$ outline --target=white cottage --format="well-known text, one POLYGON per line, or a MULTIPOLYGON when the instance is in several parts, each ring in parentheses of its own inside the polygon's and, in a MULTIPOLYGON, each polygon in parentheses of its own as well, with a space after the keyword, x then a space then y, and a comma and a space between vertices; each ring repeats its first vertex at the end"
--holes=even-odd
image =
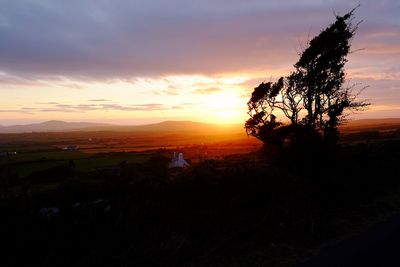
POLYGON ((189 164, 183 157, 183 153, 176 154, 178 153, 174 152, 173 157, 168 165, 168 168, 181 168, 189 166, 189 164))

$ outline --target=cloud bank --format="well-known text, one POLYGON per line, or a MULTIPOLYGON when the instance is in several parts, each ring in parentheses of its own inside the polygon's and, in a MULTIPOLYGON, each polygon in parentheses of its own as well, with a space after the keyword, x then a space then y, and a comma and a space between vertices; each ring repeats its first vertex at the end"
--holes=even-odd
MULTIPOLYGON (((278 68, 290 68, 297 58, 297 53, 306 41, 308 32, 313 35, 334 20, 333 10, 342 14, 357 5, 359 1, 322 1, 314 0, 298 1, 228 0, 212 1, 156 0, 152 1, 142 0, 133 1, 79 0, 60 1, 54 0, 2 0, 0 12, 0 72, 26 79, 40 79, 51 76, 64 76, 76 79, 104 79, 198 73, 210 75, 219 73, 278 68)), ((373 46, 379 55, 375 61, 383 58, 394 51, 398 53, 400 4, 397 0, 380 1, 364 0, 356 15, 360 19, 365 19, 354 44, 357 48, 373 46)))

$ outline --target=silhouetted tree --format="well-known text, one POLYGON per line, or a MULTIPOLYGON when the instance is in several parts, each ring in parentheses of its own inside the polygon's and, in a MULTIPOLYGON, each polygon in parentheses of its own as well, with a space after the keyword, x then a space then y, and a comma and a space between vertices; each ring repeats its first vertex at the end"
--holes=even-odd
POLYGON ((248 113, 250 117, 246 122, 245 127, 248 134, 256 137, 265 143, 280 144, 288 138, 296 142, 302 142, 319 137, 331 144, 336 143, 338 138, 338 127, 346 115, 345 110, 359 110, 370 104, 356 99, 360 91, 354 93, 355 85, 344 86, 346 75, 343 67, 347 61, 347 56, 350 51, 351 41, 358 27, 359 23, 352 25, 354 9, 343 16, 336 16, 336 21, 311 40, 305 50, 300 53, 300 58, 294 66, 295 70, 288 76, 279 78, 277 82, 264 82, 255 88, 248 103, 248 113), (276 121, 277 115, 285 116, 288 122, 284 123, 276 121))

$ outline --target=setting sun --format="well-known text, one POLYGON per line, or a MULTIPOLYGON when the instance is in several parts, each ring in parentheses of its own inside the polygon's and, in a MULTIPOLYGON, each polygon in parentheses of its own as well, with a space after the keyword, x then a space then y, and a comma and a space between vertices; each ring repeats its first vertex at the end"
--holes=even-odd
POLYGON ((213 116, 212 121, 220 123, 230 123, 241 122, 243 118, 243 113, 245 113, 245 106, 246 100, 240 98, 240 96, 234 92, 222 92, 209 97, 204 104, 213 116))

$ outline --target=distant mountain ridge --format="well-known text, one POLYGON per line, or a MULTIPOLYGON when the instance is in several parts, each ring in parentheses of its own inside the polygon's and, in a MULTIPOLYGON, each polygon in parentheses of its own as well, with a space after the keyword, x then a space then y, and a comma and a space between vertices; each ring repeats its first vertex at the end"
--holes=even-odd
POLYGON ((191 132, 195 133, 214 132, 228 131, 243 132, 243 125, 239 124, 215 124, 198 122, 190 121, 165 121, 158 123, 141 125, 127 126, 123 126, 111 125, 104 127, 91 127, 86 129, 86 131, 121 131, 144 132, 184 132, 186 133, 191 132))
POLYGON ((217 132, 226 131, 243 131, 243 126, 238 124, 223 125, 211 124, 189 121, 166 121, 152 124, 129 126, 117 125, 102 123, 72 122, 57 121, 53 120, 54 121, 47 121, 42 123, 38 123, 23 125, 0 126, 0 133, 20 133, 43 132, 59 132, 82 131, 122 131, 145 132, 208 132, 219 131, 217 132))
POLYGON ((340 128, 343 131, 364 131, 383 130, 400 129, 400 118, 384 118, 380 119, 367 119, 353 120, 343 124, 340 128))
POLYGON ((91 127, 103 127, 111 124, 97 123, 75 122, 66 122, 62 121, 52 120, 53 121, 48 121, 40 123, 37 123, 22 125, 0 126, 0 133, 16 133, 39 132, 54 132, 71 131, 83 129, 91 127))
MULTIPOLYGON (((236 133, 244 133, 244 128, 243 124, 216 124, 188 121, 166 121, 152 124, 128 126, 126 125, 116 125, 104 123, 76 122, 68 122, 55 120, 39 123, 20 125, 16 125, 8 126, 0 125, 0 133, 20 133, 43 132, 60 132, 83 131, 114 131, 137 132, 164 132, 175 133, 179 132, 190 133, 219 133, 223 132, 236 133)), ((391 118, 389 119, 366 119, 349 121, 340 127, 343 131, 354 131, 372 129, 400 128, 400 118, 391 118)))

